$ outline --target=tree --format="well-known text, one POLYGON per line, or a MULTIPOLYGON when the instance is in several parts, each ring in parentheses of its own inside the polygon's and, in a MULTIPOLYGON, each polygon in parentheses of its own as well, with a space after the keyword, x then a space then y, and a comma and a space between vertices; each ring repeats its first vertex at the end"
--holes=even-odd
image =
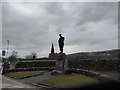
POLYGON ((37 53, 36 52, 32 52, 31 54, 26 56, 25 58, 27 59, 31 59, 35 60, 37 57, 37 53))
POLYGON ((18 54, 18 52, 14 51, 13 51, 11 56, 9 56, 9 60, 17 60, 18 54))
POLYGON ((15 67, 18 62, 18 58, 17 60, 18 53, 15 51, 13 51, 11 56, 9 56, 9 58, 10 64, 12 68, 16 68, 15 67))
POLYGON ((37 55, 37 53, 35 52, 33 52, 31 53, 34 60, 36 59, 37 55))
POLYGON ((15 56, 17 59, 18 55, 18 52, 14 51, 12 52, 12 56, 15 56))
POLYGON ((32 55, 26 55, 25 58, 28 59, 32 59, 32 55))

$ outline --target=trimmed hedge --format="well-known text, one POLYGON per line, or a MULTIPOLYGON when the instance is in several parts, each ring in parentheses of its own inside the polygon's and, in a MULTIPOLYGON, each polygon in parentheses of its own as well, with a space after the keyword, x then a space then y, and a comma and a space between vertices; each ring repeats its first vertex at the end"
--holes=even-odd
POLYGON ((27 71, 33 71, 44 70, 51 71, 55 69, 55 67, 50 68, 52 67, 41 67, 39 68, 19 68, 15 69, 5 70, 5 73, 12 72, 27 71))
MULTIPOLYGON (((88 70, 94 70, 109 71, 118 71, 118 70, 120 66, 120 61, 116 60, 97 60, 99 61, 91 60, 71 60, 73 61, 69 60, 68 61, 68 68, 80 68, 88 70)), ((50 68, 54 68, 56 63, 55 61, 47 60, 48 61, 44 61, 34 62, 35 61, 31 62, 33 61, 29 62, 21 62, 16 65, 16 69, 29 69, 30 70, 36 68, 36 69, 39 68, 40 69, 48 67, 50 68)))
POLYGON ((55 67, 55 61, 44 61, 40 62, 42 61, 38 62, 33 62, 35 61, 31 62, 21 62, 16 65, 16 69, 21 68, 30 68, 28 69, 36 68, 49 67, 50 68, 51 66, 51 68, 55 67))

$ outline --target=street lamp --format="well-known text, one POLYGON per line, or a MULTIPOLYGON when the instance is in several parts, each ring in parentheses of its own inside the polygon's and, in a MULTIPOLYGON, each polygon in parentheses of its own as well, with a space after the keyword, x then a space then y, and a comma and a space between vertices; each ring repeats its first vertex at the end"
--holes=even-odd
POLYGON ((9 69, 10 69, 10 62, 8 58, 9 45, 9 40, 7 40, 7 50, 6 63, 6 67, 4 68, 9 69))
POLYGON ((8 59, 8 55, 9 45, 9 40, 7 40, 7 57, 8 59))

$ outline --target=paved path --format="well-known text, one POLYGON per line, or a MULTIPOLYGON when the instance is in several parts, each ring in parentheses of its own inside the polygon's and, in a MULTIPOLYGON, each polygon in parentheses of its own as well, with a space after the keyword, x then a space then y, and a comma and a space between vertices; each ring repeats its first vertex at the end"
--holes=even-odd
POLYGON ((27 83, 30 84, 44 80, 49 78, 52 77, 51 74, 51 72, 48 72, 42 75, 32 77, 23 79, 16 80, 23 83, 27 83))
POLYGON ((2 76, 2 88, 36 88, 30 85, 24 84, 16 81, 4 76, 2 76))
POLYGON ((4 76, 1 76, 0 78, 2 78, 2 83, 1 81, 2 86, 1 84, 2 88, 25 88, 23 89, 27 88, 29 89, 30 88, 32 90, 45 90, 45 88, 39 87, 39 88, 36 86, 31 85, 36 82, 38 82, 42 80, 47 79, 51 77, 52 77, 50 72, 46 73, 42 75, 32 77, 23 79, 15 79, 4 76))
POLYGON ((1 85, 3 89, 6 88, 13 88, 11 89, 18 88, 27 88, 30 89, 28 88, 35 90, 40 90, 36 88, 38 87, 36 87, 32 85, 27 84, 19 82, 10 78, 3 76, 0 77, 1 79, 2 77, 2 83, 1 84, 3 85, 1 85))

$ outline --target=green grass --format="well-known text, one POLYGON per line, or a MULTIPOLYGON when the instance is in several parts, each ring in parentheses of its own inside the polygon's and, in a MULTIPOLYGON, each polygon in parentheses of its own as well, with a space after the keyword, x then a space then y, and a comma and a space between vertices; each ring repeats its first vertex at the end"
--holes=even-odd
POLYGON ((46 72, 48 71, 21 71, 19 72, 14 72, 6 73, 5 75, 9 77, 18 78, 16 79, 21 79, 34 76, 41 75, 45 73, 46 72))
POLYGON ((79 74, 73 74, 71 75, 63 75, 55 76, 45 80, 39 82, 38 84, 42 84, 47 85, 53 87, 59 87, 57 88, 61 87, 59 88, 64 87, 68 87, 75 86, 80 85, 78 86, 92 83, 95 83, 99 81, 91 77, 79 74))

